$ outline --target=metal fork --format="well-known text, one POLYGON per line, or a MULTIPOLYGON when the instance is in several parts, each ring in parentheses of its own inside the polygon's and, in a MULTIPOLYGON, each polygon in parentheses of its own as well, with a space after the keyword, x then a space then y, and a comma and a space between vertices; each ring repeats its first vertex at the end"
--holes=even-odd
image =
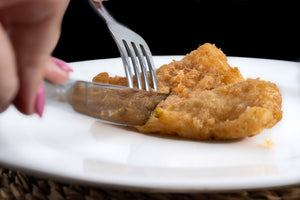
POLYGON ((105 21, 117 45, 120 52, 124 67, 127 79, 128 87, 134 88, 133 75, 132 71, 134 71, 136 80, 137 88, 139 89, 143 89, 143 85, 146 91, 150 91, 150 84, 148 79, 148 75, 147 71, 149 70, 152 86, 155 91, 157 90, 157 84, 155 67, 153 61, 151 52, 147 44, 143 38, 139 35, 115 20, 104 7, 102 1, 104 0, 89 0, 90 4, 105 21))

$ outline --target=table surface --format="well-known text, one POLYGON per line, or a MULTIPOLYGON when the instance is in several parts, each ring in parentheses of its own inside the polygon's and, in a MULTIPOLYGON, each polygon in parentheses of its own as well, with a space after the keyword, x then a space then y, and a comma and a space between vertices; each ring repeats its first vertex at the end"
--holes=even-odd
POLYGON ((274 200, 300 200, 300 185, 286 186, 285 187, 268 189, 248 191, 244 190, 240 191, 209 193, 194 193, 190 194, 186 193, 154 193, 134 191, 119 190, 110 188, 101 188, 58 182, 54 180, 35 177, 16 171, 3 168, 0 168, 0 199, 10 200, 11 199, 24 199, 28 200, 41 199, 59 200, 70 199, 74 200, 78 199, 93 200, 99 199, 103 200, 114 199, 136 199, 143 200, 158 199, 171 200, 182 199, 186 200, 195 199, 199 199, 203 200, 210 199, 221 199, 236 200, 240 199, 253 200, 261 199, 274 200))

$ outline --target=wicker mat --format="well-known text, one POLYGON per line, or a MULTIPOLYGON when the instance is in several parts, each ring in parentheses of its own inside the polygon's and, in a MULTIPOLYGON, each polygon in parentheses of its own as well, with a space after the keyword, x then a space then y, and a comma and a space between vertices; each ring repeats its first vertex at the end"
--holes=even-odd
POLYGON ((15 199, 19 200, 23 199, 28 200, 82 200, 80 199, 89 200, 117 200, 121 199, 158 200, 186 200, 195 199, 204 200, 208 199, 217 200, 242 200, 240 199, 251 200, 300 200, 300 185, 296 186, 273 189, 269 190, 251 191, 244 191, 221 193, 206 193, 184 194, 160 193, 132 192, 121 190, 97 188, 84 186, 61 183, 55 181, 31 177, 19 172, 13 171, 6 169, 0 168, 1 179, 0 194, 0 200, 8 200, 15 199))

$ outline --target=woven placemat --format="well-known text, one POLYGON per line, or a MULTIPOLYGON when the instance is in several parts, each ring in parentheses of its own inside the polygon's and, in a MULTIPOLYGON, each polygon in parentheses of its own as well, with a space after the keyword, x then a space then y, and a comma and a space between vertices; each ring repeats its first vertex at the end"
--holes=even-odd
POLYGON ((62 183, 50 180, 32 177, 16 171, 0 168, 0 185, 0 200, 9 200, 13 199, 22 200, 78 200, 117 200, 127 199, 152 200, 190 200, 195 199, 206 200, 210 199, 217 200, 242 200, 240 199, 249 200, 300 200, 300 185, 280 188, 267 190, 253 191, 241 191, 221 193, 196 193, 188 194, 158 193, 136 192, 120 190, 91 187, 62 183))

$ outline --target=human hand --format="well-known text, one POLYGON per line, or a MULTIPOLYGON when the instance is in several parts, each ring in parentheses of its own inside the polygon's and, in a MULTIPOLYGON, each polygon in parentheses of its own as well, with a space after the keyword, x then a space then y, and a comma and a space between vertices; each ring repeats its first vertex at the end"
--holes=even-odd
POLYGON ((42 83, 43 79, 47 79, 52 82, 57 83, 64 83, 68 78, 68 74, 71 70, 65 62, 51 57, 51 54, 57 44, 60 34, 61 22, 69 0, 0 0, 0 92, 0 112, 3 112, 9 105, 13 103, 19 111, 25 114, 31 114, 36 113, 41 116, 43 112, 45 97, 45 91, 42 83))

